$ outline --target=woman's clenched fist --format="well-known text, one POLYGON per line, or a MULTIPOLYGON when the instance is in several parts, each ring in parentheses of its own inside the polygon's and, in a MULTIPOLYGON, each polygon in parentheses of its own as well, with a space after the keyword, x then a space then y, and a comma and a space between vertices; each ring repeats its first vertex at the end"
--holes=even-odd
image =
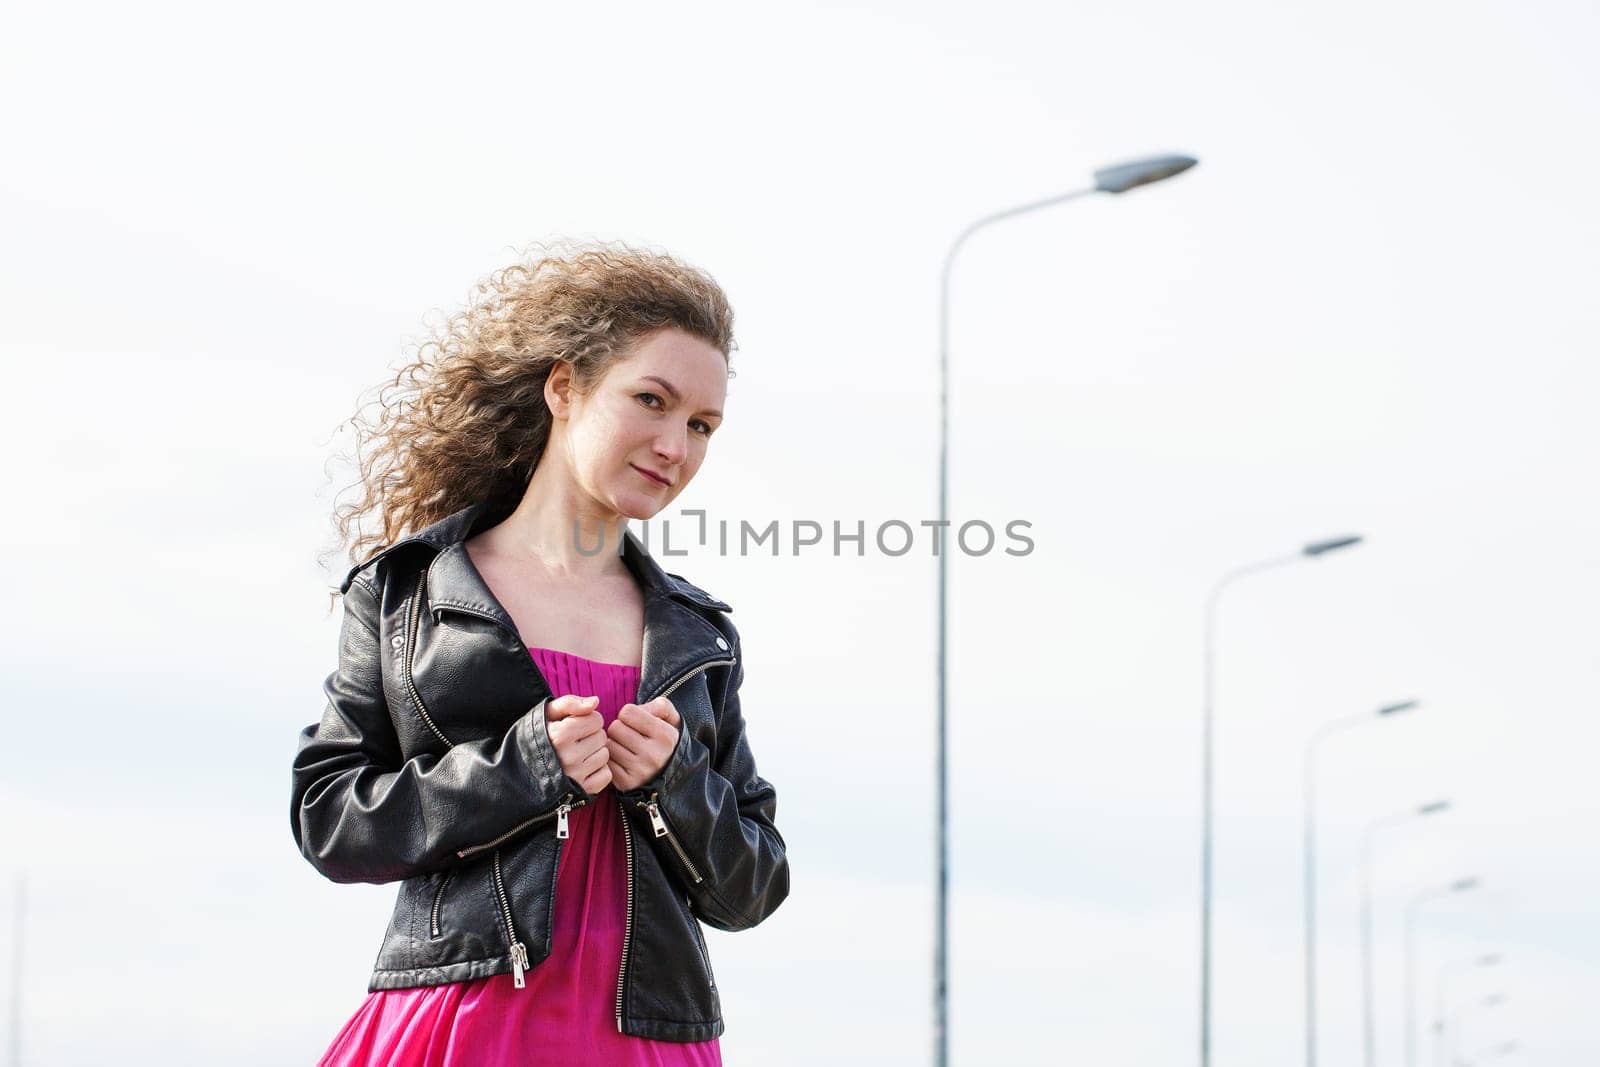
POLYGON ((547 731, 565 773, 582 787, 587 794, 597 794, 613 781, 603 717, 598 711, 598 696, 580 697, 568 694, 554 698, 546 703, 547 731))
POLYGON ((618 790, 624 791, 636 788, 655 778, 666 764, 677 744, 680 716, 669 699, 663 696, 643 705, 625 704, 607 730, 610 779, 618 790))

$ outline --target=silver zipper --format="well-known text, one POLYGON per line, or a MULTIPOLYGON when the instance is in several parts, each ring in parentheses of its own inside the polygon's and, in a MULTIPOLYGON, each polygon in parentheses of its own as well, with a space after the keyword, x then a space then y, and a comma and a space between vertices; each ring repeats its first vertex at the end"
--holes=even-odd
POLYGON ((410 623, 407 630, 407 645, 405 659, 405 683, 418 711, 426 726, 447 747, 453 747, 452 743, 437 726, 429 714, 414 683, 412 661, 415 650, 422 595, 427 576, 426 568, 419 579, 416 591, 412 600, 410 623))
MULTIPOLYGON (((625 931, 618 976, 615 1016, 618 1032, 623 1032, 623 1007, 626 987, 625 983, 633 917, 633 884, 634 852, 629 824, 624 807, 620 803, 617 807, 622 824, 626 849, 626 865, 627 875, 625 931)), ((681 675, 666 688, 651 698, 651 700, 668 695, 694 675, 711 667, 732 665, 735 661, 730 658, 709 661, 698 665, 681 675)))
POLYGON ((433 939, 438 939, 441 935, 441 913, 442 901, 447 888, 455 875, 455 868, 447 871, 434 897, 430 915, 430 934, 433 939))
POLYGON ((709 661, 698 665, 683 674, 664 690, 651 699, 658 699, 663 696, 668 696, 691 677, 711 667, 718 666, 730 666, 734 664, 735 659, 730 658, 709 661))
POLYGON ((509 949, 514 985, 518 989, 525 988, 524 972, 528 967, 528 959, 525 947, 517 937, 502 872, 500 855, 498 851, 493 856, 493 875, 498 898, 510 943, 509 949))
POLYGON ((542 813, 527 820, 490 841, 457 851, 458 858, 465 859, 479 853, 493 849, 531 827, 551 818, 557 819, 557 838, 564 839, 568 837, 568 815, 571 810, 585 805, 590 801, 583 799, 574 801, 573 794, 569 792, 554 810, 542 813))
POLYGON ((659 808, 658 793, 653 791, 648 801, 635 801, 636 805, 645 809, 649 816, 655 836, 659 838, 665 837, 685 867, 695 884, 699 884, 703 879, 678 841, 677 837, 671 833, 659 808))
POLYGON ((621 818, 626 849, 626 864, 627 876, 625 932, 619 970, 616 999, 616 1021, 618 1032, 623 1033, 623 1006, 625 990, 624 982, 631 936, 633 917, 633 848, 630 830, 624 809, 619 804, 617 809, 621 818))

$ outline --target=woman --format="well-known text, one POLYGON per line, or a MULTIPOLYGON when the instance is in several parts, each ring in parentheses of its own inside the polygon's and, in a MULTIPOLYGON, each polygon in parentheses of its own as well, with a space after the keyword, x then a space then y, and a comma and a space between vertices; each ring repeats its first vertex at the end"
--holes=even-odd
POLYGON ((723 417, 733 316, 715 281, 669 257, 616 246, 596 246, 502 269, 395 380, 401 395, 384 399, 360 464, 365 500, 342 510, 338 529, 346 540, 356 517, 377 508, 384 533, 354 541, 353 554, 388 543, 345 577, 339 667, 326 680, 324 718, 302 731, 293 770, 292 829, 303 855, 335 882, 402 883, 364 1002, 329 1046, 322 1064, 719 1064, 723 1016, 699 922, 732 931, 757 925, 787 897, 790 876, 772 786, 757 774, 738 700, 744 661, 728 604, 656 565, 626 526, 668 506, 691 482, 723 417))

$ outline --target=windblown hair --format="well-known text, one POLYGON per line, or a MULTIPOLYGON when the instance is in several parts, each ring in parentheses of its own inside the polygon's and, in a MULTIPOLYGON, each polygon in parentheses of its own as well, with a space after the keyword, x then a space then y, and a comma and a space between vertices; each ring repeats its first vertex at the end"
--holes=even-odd
POLYGON ((708 274, 665 254, 614 243, 571 244, 559 242, 522 253, 522 261, 495 271, 471 290, 467 307, 448 318, 377 394, 375 417, 368 419, 359 411, 347 421, 356 434, 359 500, 334 507, 339 544, 348 545, 351 565, 369 558, 372 551, 480 500, 509 513, 520 500, 547 445, 553 419, 542 390, 557 362, 571 363, 574 390, 589 394, 613 364, 627 357, 655 330, 674 326, 716 347, 727 357, 734 348, 732 311, 722 290, 708 274), (360 532, 365 516, 377 512, 378 528, 360 532))

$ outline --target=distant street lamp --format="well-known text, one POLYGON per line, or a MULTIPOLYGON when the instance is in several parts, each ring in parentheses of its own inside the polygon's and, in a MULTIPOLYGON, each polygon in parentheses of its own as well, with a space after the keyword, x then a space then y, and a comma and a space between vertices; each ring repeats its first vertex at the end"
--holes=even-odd
MULTIPOLYGON (((939 467, 939 530, 949 529, 949 432, 948 427, 950 304, 952 269, 958 252, 973 233, 994 222, 1095 193, 1119 194, 1172 177, 1198 164, 1196 158, 1180 155, 1165 155, 1115 164, 1093 172, 1093 185, 984 216, 961 230, 945 256, 941 278, 940 324, 939 467)), ((936 939, 934 977, 935 1024, 935 1065, 945 1067, 948 1061, 948 833, 947 710, 948 551, 935 552, 938 562, 937 609, 937 806, 936 939)))
POLYGON ((1459 1043, 1459 1034, 1460 1028, 1459 1017, 1474 1009, 1486 1009, 1504 1004, 1506 1000, 1504 995, 1496 994, 1459 1007, 1440 1020, 1441 1030, 1448 1035, 1449 1059, 1456 1062, 1460 1060, 1456 1050, 1459 1043))
POLYGON ((1481 884, 1478 878, 1462 878, 1443 886, 1431 889, 1417 896, 1406 906, 1404 935, 1405 1009, 1405 1035, 1407 1058, 1407 1067, 1416 1067, 1415 999, 1414 958, 1415 921, 1417 912, 1428 902, 1448 896, 1454 893, 1478 889, 1481 884))
POLYGON ((1375 1013, 1374 1009, 1372 855, 1375 835, 1380 829, 1450 810, 1449 800, 1438 800, 1379 819, 1369 825, 1363 835, 1361 849, 1362 906, 1361 910, 1362 942, 1364 1062, 1366 1067, 1376 1067, 1375 1013))
POLYGON ((23 940, 25 924, 26 888, 26 874, 19 874, 16 879, 14 896, 10 1017, 10 1038, 9 1061, 12 1067, 22 1067, 22 1037, 23 1015, 22 989, 24 984, 23 963, 23 940))
POLYGON ((1235 580, 1266 570, 1316 557, 1361 543, 1361 536, 1342 536, 1309 543, 1295 553, 1240 566, 1226 573, 1212 588, 1207 598, 1204 616, 1202 793, 1201 980, 1201 1067, 1209 1067, 1210 1057, 1213 883, 1214 793, 1214 740, 1215 641, 1216 621, 1221 595, 1235 580))
POLYGON ((1445 1032, 1447 1023, 1447 987, 1450 979, 1475 968, 1498 966, 1502 958, 1497 954, 1477 956, 1442 968, 1436 982, 1434 1038, 1436 1067, 1448 1067, 1446 1052, 1445 1032))
POLYGON ((1520 1047, 1515 1041, 1510 1042, 1504 1042, 1479 1051, 1469 1059, 1460 1061, 1465 1067, 1474 1067, 1486 1059, 1506 1055, 1520 1051, 1520 1047))
POLYGON ((1316 1067, 1317 1055, 1316 916, 1315 775, 1318 745, 1329 736, 1354 726, 1370 723, 1419 707, 1419 701, 1408 700, 1383 706, 1374 711, 1340 718, 1324 724, 1312 736, 1307 745, 1304 758, 1304 825, 1303 836, 1304 886, 1305 1046, 1306 1066, 1316 1067))

